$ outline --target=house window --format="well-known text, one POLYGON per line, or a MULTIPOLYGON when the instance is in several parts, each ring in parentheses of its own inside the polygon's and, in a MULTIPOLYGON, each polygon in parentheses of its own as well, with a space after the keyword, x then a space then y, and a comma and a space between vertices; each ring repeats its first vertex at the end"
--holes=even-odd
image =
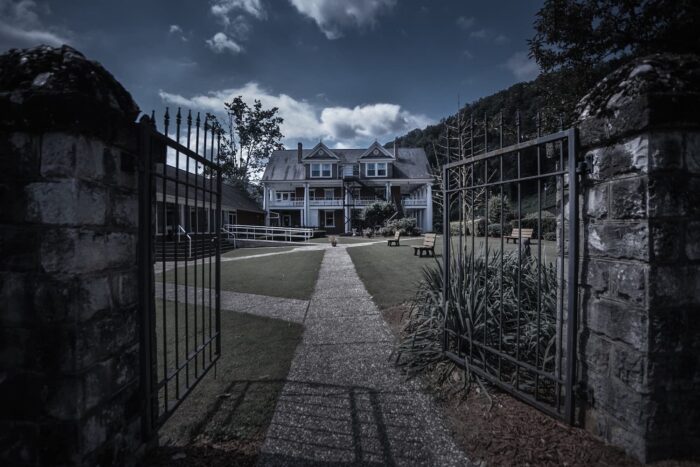
POLYGON ((325 226, 328 227, 335 227, 335 216, 334 211, 325 211, 325 226))
POLYGON ((387 163, 385 162, 377 163, 366 163, 366 177, 387 177, 387 163))
POLYGON ((335 194, 335 190, 332 188, 327 188, 325 189, 324 190, 324 199, 329 200, 335 199, 334 198, 335 194))
POLYGON ((276 199, 278 201, 287 201, 294 200, 294 193, 292 192, 283 191, 279 191, 275 193, 276 199))
POLYGON ((311 166, 311 177, 318 178, 327 178, 331 177, 331 163, 312 163, 311 166))

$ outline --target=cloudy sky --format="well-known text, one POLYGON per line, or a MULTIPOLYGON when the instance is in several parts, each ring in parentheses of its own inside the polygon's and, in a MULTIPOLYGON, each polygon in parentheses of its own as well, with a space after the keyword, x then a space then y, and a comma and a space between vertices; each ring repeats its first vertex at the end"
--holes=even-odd
POLYGON ((483 97, 517 82, 534 78, 539 70, 528 58, 526 41, 532 34, 532 22, 542 0, 257 0, 0 0, 0 49, 67 43, 104 65, 130 91, 142 110, 162 112, 166 105, 220 113, 224 102, 238 95, 261 99, 264 105, 280 107, 286 146, 293 147, 298 140, 308 145, 322 140, 332 146, 366 146, 375 139, 384 142, 413 128, 425 126, 455 111, 458 97, 463 104, 483 97))

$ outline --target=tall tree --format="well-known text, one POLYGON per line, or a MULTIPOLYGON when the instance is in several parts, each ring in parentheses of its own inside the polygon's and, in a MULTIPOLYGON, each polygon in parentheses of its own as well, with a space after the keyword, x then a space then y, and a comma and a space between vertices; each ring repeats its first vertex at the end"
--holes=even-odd
POLYGON ((255 100, 252 108, 243 99, 241 95, 225 105, 229 121, 229 136, 230 154, 233 158, 237 175, 244 180, 248 180, 252 172, 264 168, 273 150, 284 148, 280 141, 283 137, 280 129, 283 119, 277 115, 279 109, 275 107, 264 109, 260 100, 255 100), (239 159, 235 161, 236 154, 239 159))
POLYGON ((543 72, 541 88, 548 97, 549 105, 570 111, 578 100, 607 73, 620 64, 631 59, 657 52, 700 53, 700 41, 696 30, 700 22, 700 3, 696 0, 546 0, 537 14, 534 25, 535 33, 529 43, 531 56, 535 59, 543 72))

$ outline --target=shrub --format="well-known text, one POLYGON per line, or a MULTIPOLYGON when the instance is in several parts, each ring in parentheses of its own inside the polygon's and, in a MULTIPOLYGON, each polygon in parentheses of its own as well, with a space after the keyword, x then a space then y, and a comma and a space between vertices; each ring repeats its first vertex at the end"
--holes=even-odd
POLYGON ((545 240, 552 241, 556 241, 556 232, 548 232, 543 235, 543 239, 545 240))
POLYGON ((466 233, 467 235, 484 236, 486 233, 486 219, 479 217, 481 218, 475 218, 473 222, 471 219, 465 221, 466 233))
POLYGON ((488 206, 488 216, 490 224, 501 223, 501 206, 503 210, 503 220, 504 224, 510 221, 513 217, 513 209, 507 197, 494 196, 489 199, 488 206))
POLYGON ((383 201, 378 201, 366 206, 362 212, 362 218, 366 227, 374 227, 383 225, 387 220, 396 213, 396 209, 395 204, 383 201))
MULTIPOLYGON (((484 218, 476 218, 473 223, 471 219, 463 221, 462 228, 462 235, 472 235, 472 231, 476 230, 476 236, 484 236, 486 229, 486 223, 484 218), (477 227, 474 229, 473 226, 477 227)), ((450 231, 452 235, 459 235, 459 221, 455 222, 450 222, 450 231)))
POLYGON ((549 211, 542 211, 541 221, 542 233, 540 234, 538 230, 538 218, 537 213, 531 213, 526 215, 525 218, 518 220, 513 220, 511 223, 513 228, 533 228, 533 237, 536 238, 552 233, 556 234, 557 222, 557 217, 549 211))
MULTIPOLYGON (((448 287, 450 299, 446 310, 442 307, 443 284, 443 262, 424 268, 423 278, 413 301, 398 350, 397 364, 409 375, 425 372, 443 381, 454 372, 454 364, 447 360, 443 351, 444 327, 460 335, 483 341, 511 356, 519 355, 521 360, 529 362, 541 370, 552 373, 555 369, 556 351, 556 319, 557 289, 556 268, 551 264, 538 267, 536 259, 528 257, 520 261, 514 252, 502 254, 497 252, 488 257, 467 255, 459 262, 456 256, 452 257, 448 287), (540 302, 538 314, 538 295, 540 302)), ((498 360, 477 350, 470 352, 468 339, 449 338, 446 343, 448 350, 464 356, 466 384, 472 379, 468 368, 478 367, 493 375, 500 374, 502 380, 512 383, 516 376, 514 365, 504 365, 498 369, 498 360)), ((518 375, 521 385, 535 387, 534 374, 521 371, 518 375)))
POLYGON ((503 225, 503 230, 501 229, 501 225, 502 224, 498 223, 488 225, 488 236, 493 237, 500 237, 504 235, 509 235, 512 231, 511 227, 507 224, 503 225))
POLYGON ((397 230, 403 235, 417 235, 420 233, 420 229, 417 228, 417 221, 415 218, 411 218, 403 217, 405 218, 390 220, 392 221, 387 222, 385 227, 381 229, 382 234, 386 236, 394 235, 397 230))

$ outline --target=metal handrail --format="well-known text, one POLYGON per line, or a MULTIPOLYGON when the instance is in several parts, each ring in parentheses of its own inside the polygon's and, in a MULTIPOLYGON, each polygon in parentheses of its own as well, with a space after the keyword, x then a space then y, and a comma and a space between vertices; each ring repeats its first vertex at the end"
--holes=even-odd
POLYGON ((227 224, 222 227, 222 232, 228 235, 228 238, 234 236, 234 241, 241 240, 274 241, 302 241, 306 242, 312 238, 314 230, 311 228, 302 228, 280 227, 227 224))
POLYGON ((192 258, 192 239, 188 232, 184 229, 182 225, 177 225, 178 231, 177 233, 178 237, 178 244, 180 240, 181 233, 185 235, 188 239, 188 258, 192 258))

